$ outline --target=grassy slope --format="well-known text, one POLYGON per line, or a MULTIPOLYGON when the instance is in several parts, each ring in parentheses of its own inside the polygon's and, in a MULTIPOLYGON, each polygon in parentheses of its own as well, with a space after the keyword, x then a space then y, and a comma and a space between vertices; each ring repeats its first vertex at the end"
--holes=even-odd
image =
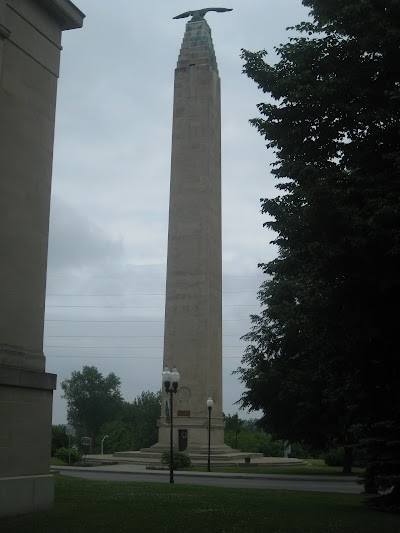
POLYGON ((208 533, 257 532, 327 532, 398 533, 400 529, 400 520, 398 516, 369 511, 363 505, 363 497, 358 495, 324 494, 320 493, 264 490, 224 489, 197 486, 144 483, 90 481, 58 475, 56 479, 56 503, 54 511, 0 520, 1 533, 36 532, 44 533, 83 532, 172 532, 177 533, 195 532, 208 533))

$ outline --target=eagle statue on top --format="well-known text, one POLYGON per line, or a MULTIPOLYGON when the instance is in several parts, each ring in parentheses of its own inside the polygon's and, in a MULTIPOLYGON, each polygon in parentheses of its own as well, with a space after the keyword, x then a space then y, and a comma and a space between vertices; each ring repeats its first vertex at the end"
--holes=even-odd
POLYGON ((185 18, 191 16, 192 16, 192 19, 188 22, 197 22, 203 20, 206 13, 210 11, 221 12, 232 11, 232 9, 224 8, 204 8, 202 9, 185 12, 177 16, 173 17, 175 19, 185 18))

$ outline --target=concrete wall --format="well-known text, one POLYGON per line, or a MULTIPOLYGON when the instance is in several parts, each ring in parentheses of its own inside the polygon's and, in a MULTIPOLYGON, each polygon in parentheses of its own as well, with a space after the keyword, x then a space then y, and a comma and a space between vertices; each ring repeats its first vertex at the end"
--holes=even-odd
POLYGON ((56 376, 46 373, 43 340, 48 237, 56 96, 61 46, 62 30, 82 27, 83 15, 69 0, 0 0, 0 246, 2 258, 0 264, 0 515, 13 514, 51 507, 53 499, 53 481, 49 473, 51 433, 52 393, 56 386, 56 376))

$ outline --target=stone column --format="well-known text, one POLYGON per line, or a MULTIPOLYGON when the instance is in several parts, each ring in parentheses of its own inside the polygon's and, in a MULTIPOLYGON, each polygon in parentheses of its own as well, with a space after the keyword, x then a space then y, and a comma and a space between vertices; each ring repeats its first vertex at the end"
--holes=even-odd
MULTIPOLYGON (((181 375, 180 387, 174 399, 174 437, 175 447, 184 446, 185 431, 187 431, 187 451, 202 450, 208 446, 208 414, 206 402, 210 395, 214 401, 211 442, 214 450, 224 447, 224 425, 222 417, 222 302, 221 219, 221 120, 220 81, 210 28, 205 20, 187 23, 175 75, 170 196, 164 345, 164 366, 176 366, 181 375)), ((163 410, 159 425, 159 441, 156 447, 169 447, 169 427, 164 414, 164 403, 167 397, 163 390, 163 410)))
POLYGON ((68 0, 0 0, 0 247, 1 251, 0 272, 0 516, 47 509, 53 505, 53 480, 49 469, 50 453, 53 391, 56 387, 56 375, 45 373, 45 358, 43 352, 43 340, 49 217, 57 83, 61 46, 61 35, 63 30, 81 27, 84 15, 68 0))

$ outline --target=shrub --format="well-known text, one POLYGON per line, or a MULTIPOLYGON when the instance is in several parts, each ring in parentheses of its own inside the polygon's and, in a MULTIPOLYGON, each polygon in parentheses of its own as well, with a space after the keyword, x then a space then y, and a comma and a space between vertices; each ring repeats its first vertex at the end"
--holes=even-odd
POLYGON ((304 444, 296 442, 292 443, 291 444, 291 452, 289 456, 290 457, 298 458, 299 459, 303 459, 308 458, 313 456, 310 452, 310 450, 304 444))
MULTIPOLYGON (((329 449, 326 453, 322 455, 325 463, 329 466, 343 466, 344 460, 344 446, 339 446, 334 448, 329 449)), ((366 450, 355 447, 353 450, 353 460, 352 462, 353 466, 365 466, 366 462, 366 450)))
POLYGON ((69 455, 71 459, 71 464, 78 462, 81 460, 81 455, 79 451, 75 449, 71 448, 70 450, 64 447, 60 448, 58 448, 55 452, 54 457, 58 458, 59 460, 63 461, 68 464, 69 462, 69 455))
POLYGON ((343 466, 344 456, 344 448, 341 446, 333 448, 331 448, 327 453, 323 454, 323 458, 325 463, 329 466, 343 466))
MULTIPOLYGON (((185 468, 191 466, 191 461, 189 455, 183 452, 175 451, 173 453, 173 469, 176 470, 180 468, 185 468)), ((161 460, 162 464, 166 465, 170 465, 170 451, 164 451, 161 460)))
POLYGON ((263 432, 256 432, 242 431, 237 435, 232 431, 225 431, 225 444, 235 449, 237 440, 237 447, 240 451, 248 453, 263 453, 264 456, 277 457, 283 457, 283 441, 279 440, 274 440, 270 434, 263 432))
POLYGON ((51 456, 54 456, 57 449, 63 447, 68 447, 68 437, 65 433, 65 427, 61 425, 53 425, 52 428, 51 451, 51 456))

